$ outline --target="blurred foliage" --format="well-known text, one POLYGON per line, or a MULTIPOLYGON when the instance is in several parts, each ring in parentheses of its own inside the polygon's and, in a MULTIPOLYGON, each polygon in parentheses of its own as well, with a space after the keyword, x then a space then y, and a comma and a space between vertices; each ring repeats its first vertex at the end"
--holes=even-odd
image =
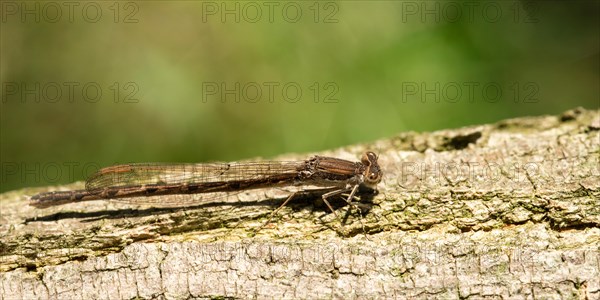
POLYGON ((599 108, 600 59, 598 0, 529 2, 513 1, 456 2, 416 1, 259 2, 165 1, 139 2, 2 2, 1 75, 2 84, 1 131, 2 191, 23 187, 65 183, 82 179, 95 168, 116 163, 155 161, 184 162, 269 157, 288 152, 309 152, 388 137, 405 130, 425 131, 491 122, 506 118, 528 115, 555 114, 577 106, 599 108))

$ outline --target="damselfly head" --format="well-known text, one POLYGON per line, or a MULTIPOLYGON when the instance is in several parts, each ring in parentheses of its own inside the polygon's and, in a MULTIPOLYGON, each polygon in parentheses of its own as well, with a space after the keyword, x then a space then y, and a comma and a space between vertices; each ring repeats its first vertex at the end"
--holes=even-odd
POLYGON ((379 157, 373 152, 368 152, 364 153, 360 161, 366 166, 364 174, 364 184, 371 188, 375 188, 378 183, 382 180, 383 173, 377 161, 379 157))

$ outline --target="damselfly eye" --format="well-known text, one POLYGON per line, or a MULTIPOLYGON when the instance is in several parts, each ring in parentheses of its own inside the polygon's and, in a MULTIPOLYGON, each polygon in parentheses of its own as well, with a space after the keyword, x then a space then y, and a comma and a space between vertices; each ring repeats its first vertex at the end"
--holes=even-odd
POLYGON ((370 152, 365 152, 361 158, 361 162, 366 165, 371 165, 374 163, 376 163, 378 158, 376 154, 372 152, 368 151, 370 152))
POLYGON ((379 173, 370 173, 368 176, 368 180, 372 182, 379 182, 381 179, 381 174, 379 173))

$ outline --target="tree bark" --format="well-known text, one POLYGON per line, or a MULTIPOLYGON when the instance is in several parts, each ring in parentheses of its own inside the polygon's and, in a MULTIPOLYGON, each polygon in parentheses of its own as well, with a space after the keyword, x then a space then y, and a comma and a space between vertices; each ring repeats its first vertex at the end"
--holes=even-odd
MULTIPOLYGON (((310 194, 296 198, 263 227, 270 215, 293 190, 279 189, 253 191, 218 197, 209 202, 202 202, 200 196, 158 196, 155 204, 115 201, 90 201, 38 210, 28 205, 29 196, 42 191, 83 188, 83 183, 44 188, 28 188, 2 194, 0 200, 0 299, 183 298, 209 297, 260 298, 485 298, 600 299, 600 112, 577 108, 556 116, 517 118, 492 124, 426 133, 404 133, 368 144, 351 146, 318 154, 355 160, 366 150, 378 151, 380 164, 385 174, 377 194, 362 193, 359 210, 334 200, 338 218, 310 194), (182 207, 168 207, 173 197, 196 203, 182 207)), ((304 159, 311 155, 286 155, 277 159, 304 159)))

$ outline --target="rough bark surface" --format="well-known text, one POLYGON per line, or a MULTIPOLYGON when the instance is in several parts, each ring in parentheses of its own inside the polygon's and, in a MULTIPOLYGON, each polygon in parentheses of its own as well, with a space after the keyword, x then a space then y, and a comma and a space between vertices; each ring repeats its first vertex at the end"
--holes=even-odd
MULTIPOLYGON (((116 201, 91 201, 38 210, 26 204, 30 195, 43 191, 82 188, 82 183, 57 187, 25 189, 2 194, 0 200, 0 299, 189 298, 206 297, 263 298, 407 298, 600 299, 600 112, 575 108, 560 115, 512 119, 493 124, 427 133, 405 133, 369 144, 352 146, 319 154, 355 160, 367 149, 378 151, 385 176, 376 195, 362 195, 362 214, 337 202, 339 220, 309 194, 282 209, 268 225, 258 230, 290 191, 281 189, 252 191, 219 198, 211 202, 197 202, 201 196, 161 196, 154 205, 125 203, 116 201), (200 203, 182 207, 167 207, 171 197, 180 197, 200 203)), ((303 159, 308 155, 288 155, 280 159, 303 159)))

